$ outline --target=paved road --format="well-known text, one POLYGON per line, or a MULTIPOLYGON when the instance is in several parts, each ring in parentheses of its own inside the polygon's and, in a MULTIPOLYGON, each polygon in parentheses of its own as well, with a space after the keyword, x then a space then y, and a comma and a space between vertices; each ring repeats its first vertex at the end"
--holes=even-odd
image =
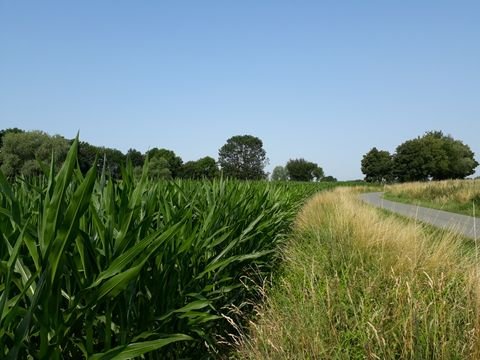
MULTIPOLYGON (((382 198, 383 192, 376 192, 374 193, 366 193, 361 195, 360 198, 367 203, 411 218, 442 228, 455 231, 462 234, 467 237, 475 238, 475 218, 468 216, 453 213, 439 210, 393 202, 382 198)), ((477 238, 479 238, 480 232, 480 222, 476 218, 477 226, 477 238)))

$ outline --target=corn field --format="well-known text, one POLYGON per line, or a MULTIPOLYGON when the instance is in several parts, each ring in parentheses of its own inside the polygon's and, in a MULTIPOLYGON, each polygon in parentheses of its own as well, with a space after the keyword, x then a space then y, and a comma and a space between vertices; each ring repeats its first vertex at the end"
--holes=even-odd
POLYGON ((152 182, 147 177, 147 164, 140 179, 135 179, 130 165, 123 168, 122 181, 112 181, 93 168, 84 175, 79 170, 76 157, 79 140, 73 143, 62 169, 45 168, 46 177, 10 181, 0 174, 0 358, 57 359, 204 358, 217 356, 222 347, 220 340, 242 321, 238 314, 255 296, 254 284, 268 275, 277 262, 277 251, 288 235, 292 220, 303 200, 317 190, 318 186, 239 182, 222 180, 212 182, 200 181, 152 182))

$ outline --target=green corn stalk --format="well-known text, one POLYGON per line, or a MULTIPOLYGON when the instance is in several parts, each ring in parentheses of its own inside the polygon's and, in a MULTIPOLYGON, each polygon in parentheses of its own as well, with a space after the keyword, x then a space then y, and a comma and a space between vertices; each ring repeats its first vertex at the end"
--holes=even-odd
POLYGON ((114 181, 103 171, 99 179, 94 167, 83 176, 77 165, 78 140, 76 138, 61 169, 56 173, 52 163, 43 177, 9 182, 0 172, 0 357, 8 359, 24 358, 49 359, 87 358, 92 359, 122 359, 145 357, 149 359, 210 357, 209 351, 219 348, 218 337, 232 331, 231 325, 224 319, 225 315, 242 322, 225 307, 231 304, 238 307, 250 302, 256 291, 243 285, 244 276, 261 281, 277 263, 279 246, 285 241, 293 218, 304 199, 320 189, 318 185, 256 182, 240 182, 228 180, 154 182, 148 178, 148 161, 139 180, 135 178, 131 164, 122 169, 122 181, 114 181))

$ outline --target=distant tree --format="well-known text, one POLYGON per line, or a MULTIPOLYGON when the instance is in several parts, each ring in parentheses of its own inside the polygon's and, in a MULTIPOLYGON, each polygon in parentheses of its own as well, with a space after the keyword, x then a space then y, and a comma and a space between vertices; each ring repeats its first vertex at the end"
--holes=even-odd
POLYGON ((321 181, 325 175, 323 169, 316 164, 314 165, 317 165, 315 169, 314 169, 312 173, 316 181, 321 181))
POLYGON ((412 181, 424 181, 430 179, 436 180, 451 179, 460 179, 465 177, 474 173, 478 163, 475 159, 470 147, 448 135, 444 135, 441 131, 433 131, 415 139, 409 140, 398 146, 394 158, 394 173, 399 182, 412 181))
POLYGON ((388 182, 392 181, 393 177, 393 159, 391 154, 387 151, 379 150, 374 146, 368 153, 363 156, 361 163, 361 169, 363 174, 365 174, 365 181, 370 182, 388 182))
POLYGON ((182 157, 177 156, 174 151, 162 148, 163 149, 153 148, 146 153, 151 161, 154 158, 162 158, 166 160, 168 164, 168 168, 173 178, 178 177, 180 171, 183 163, 182 157))
POLYGON ((321 181, 324 182, 336 182, 338 181, 335 177, 331 176, 326 176, 322 178, 321 181))
POLYGON ((141 152, 135 149, 132 149, 132 148, 127 151, 126 157, 132 162, 132 166, 135 167, 142 167, 144 163, 145 159, 141 152))
POLYGON ((102 171, 105 167, 106 174, 111 176, 115 179, 119 179, 121 176, 121 168, 126 164, 126 157, 120 150, 112 148, 100 147, 92 145, 87 142, 80 142, 78 149, 78 162, 81 172, 85 173, 92 167, 97 159, 96 165, 99 171, 102 171))
POLYGON ((288 173, 285 167, 281 166, 277 166, 273 169, 271 177, 272 181, 287 181, 288 179, 288 173))
POLYGON ((168 161, 165 158, 156 156, 149 160, 148 167, 148 175, 151 179, 158 180, 165 179, 163 180, 168 180, 172 179, 172 174, 170 170, 168 161))
POLYGON ((300 159, 292 159, 287 162, 286 167, 290 180, 295 181, 310 181, 315 180, 319 181, 324 175, 323 169, 319 167, 317 163, 310 162, 302 158, 300 159))
POLYGON ((92 167, 96 159, 99 155, 100 149, 97 147, 92 145, 87 142, 79 141, 77 160, 81 171, 84 175, 92 167))
POLYGON ((393 170, 395 178, 400 182, 419 181, 424 181, 429 179, 429 169, 430 168, 428 156, 426 154, 428 150, 426 149, 425 144, 417 139, 412 140, 408 140, 397 147, 394 157, 394 165, 393 170))
POLYGON ((100 147, 99 150, 100 157, 99 158, 99 166, 103 166, 103 161, 106 161, 105 166, 107 173, 111 175, 113 178, 118 179, 121 177, 121 169, 126 163, 126 157, 120 150, 112 148, 108 148, 100 147))
POLYGON ((18 128, 9 128, 1 130, 0 131, 0 150, 3 145, 3 138, 6 134, 11 133, 22 133, 25 131, 18 128))
POLYGON ((190 161, 185 163, 182 167, 180 173, 180 177, 187 179, 213 179, 219 176, 219 170, 216 163, 215 159, 207 156, 196 161, 190 161))
POLYGON ((422 139, 426 146, 430 151, 431 161, 429 170, 431 178, 435 180, 454 179, 462 179, 469 175, 472 175, 479 164, 474 158, 474 154, 469 147, 462 142, 454 139, 449 135, 445 135, 439 131, 433 131, 425 134, 422 139))
POLYGON ((40 131, 17 132, 13 131, 5 133, 2 137, 2 145, 0 155, 1 170, 6 176, 11 177, 19 175, 31 176, 41 174, 41 168, 38 162, 42 162, 49 165, 52 159, 57 169, 61 166, 65 158, 69 148, 69 141, 58 135, 52 136, 40 131))
POLYGON ((250 135, 244 135, 242 136, 234 136, 227 140, 227 143, 220 148, 219 153, 219 163, 222 171, 225 176, 246 180, 255 180, 264 179, 266 176, 264 169, 268 161, 266 157, 266 152, 263 147, 263 143, 261 139, 250 135))

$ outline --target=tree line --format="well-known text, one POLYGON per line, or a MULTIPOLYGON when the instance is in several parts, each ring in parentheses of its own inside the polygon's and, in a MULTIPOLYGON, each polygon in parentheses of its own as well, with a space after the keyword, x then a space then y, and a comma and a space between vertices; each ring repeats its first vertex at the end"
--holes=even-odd
MULTIPOLYGON (((78 148, 78 161, 81 171, 85 173, 95 164, 99 169, 103 169, 115 179, 121 178, 121 169, 128 161, 132 165, 136 174, 141 175, 144 164, 148 158, 148 174, 151 179, 213 179, 221 176, 245 180, 261 180, 269 178, 264 169, 269 162, 261 139, 251 135, 239 135, 229 138, 219 150, 218 162, 213 157, 206 156, 194 161, 183 162, 182 158, 172 150, 161 148, 153 148, 143 153, 138 150, 131 148, 125 154, 117 149, 92 145, 87 142, 80 142, 78 148)), ((65 159, 68 150, 73 140, 67 139, 59 135, 52 136, 42 131, 26 131, 16 128, 0 130, 0 169, 4 175, 10 178, 18 176, 37 176, 43 172, 42 167, 48 166, 53 160, 54 167, 58 169, 65 159)), ((302 159, 291 159, 285 167, 276 167, 271 179, 276 180, 307 181, 320 180, 335 181, 334 177, 325 177, 322 168, 316 164, 302 159), (284 169, 280 176, 280 169, 284 169)))
POLYGON ((325 176, 323 169, 317 164, 313 162, 308 161, 302 158, 298 159, 292 159, 287 162, 285 166, 278 166, 274 168, 271 177, 273 181, 304 181, 308 182, 313 181, 332 182, 336 182, 338 180, 332 176, 325 176))
POLYGON ((475 173, 475 168, 480 164, 474 159, 474 154, 468 145, 459 140, 454 139, 451 135, 446 135, 440 131, 430 131, 419 137, 406 141, 398 146, 394 154, 384 150, 379 150, 375 147, 362 157, 361 168, 367 182, 403 182, 452 179, 462 179, 475 173))
MULTIPOLYGON (((167 179, 180 178, 191 179, 214 178, 218 176, 220 172, 215 159, 207 156, 194 161, 185 162, 172 150, 161 148, 152 148, 144 153, 132 148, 124 154, 118 149, 92 145, 92 144, 81 141, 78 147, 78 161, 81 171, 85 173, 95 164, 100 169, 105 169, 106 173, 118 180, 121 176, 121 168, 130 160, 136 174, 140 174, 147 158, 149 159, 148 174, 151 178, 160 179, 167 179)), ((0 168, 4 175, 11 178, 19 175, 30 176, 35 176, 42 173, 42 164, 49 164, 53 160, 54 167, 59 169, 63 162, 73 140, 67 139, 59 135, 52 136, 42 131, 24 131, 17 128, 0 130, 0 168)))

